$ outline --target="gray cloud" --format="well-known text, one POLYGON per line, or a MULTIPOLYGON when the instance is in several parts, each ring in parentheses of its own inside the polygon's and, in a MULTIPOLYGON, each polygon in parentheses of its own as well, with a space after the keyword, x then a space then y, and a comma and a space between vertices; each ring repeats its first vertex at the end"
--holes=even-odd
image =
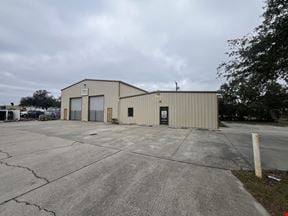
POLYGON ((225 58, 224 53, 227 47, 226 40, 239 37, 250 32, 260 23, 263 4, 263 0, 224 0, 220 1, 204 0, 179 0, 175 1, 159 0, 137 1, 128 0, 78 1, 60 1, 56 0, 44 1, 30 0, 26 1, 14 0, 1 1, 0 16, 0 104, 13 102, 17 103, 21 97, 31 95, 36 89, 46 89, 55 95, 60 95, 60 89, 83 78, 108 79, 119 79, 142 87, 148 90, 167 89, 174 89, 174 81, 177 80, 182 90, 216 90, 224 80, 216 79, 216 67, 225 58))

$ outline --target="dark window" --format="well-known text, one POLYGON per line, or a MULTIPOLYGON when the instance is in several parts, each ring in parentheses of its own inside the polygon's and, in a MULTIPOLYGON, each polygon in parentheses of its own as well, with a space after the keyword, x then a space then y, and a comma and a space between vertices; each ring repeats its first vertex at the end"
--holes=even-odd
POLYGON ((128 108, 128 117, 133 117, 133 108, 128 108))

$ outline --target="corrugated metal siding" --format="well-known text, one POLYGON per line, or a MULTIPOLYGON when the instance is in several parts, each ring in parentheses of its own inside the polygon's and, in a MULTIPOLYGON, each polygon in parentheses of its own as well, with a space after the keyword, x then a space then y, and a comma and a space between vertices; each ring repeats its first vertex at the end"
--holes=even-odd
MULTIPOLYGON (((69 108, 70 98, 81 97, 81 89, 84 83, 86 84, 86 88, 90 89, 89 90, 89 96, 93 96, 104 95, 104 120, 106 123, 107 119, 107 108, 110 107, 112 108, 112 117, 114 118, 118 118, 118 114, 119 92, 119 82, 113 82, 93 81, 87 80, 82 82, 65 89, 61 92, 61 119, 64 119, 64 109, 67 108, 68 114, 67 112, 67 116, 69 116, 69 108)), ((82 118, 83 122, 88 120, 88 115, 89 103, 88 96, 83 96, 82 99, 82 118)))
POLYGON ((124 98, 120 100, 120 123, 131 123, 147 125, 159 125, 159 106, 169 106, 169 126, 174 127, 186 127, 207 128, 214 129, 218 127, 217 98, 216 93, 181 93, 161 93, 158 95, 157 93, 128 98, 124 98), (127 112, 129 106, 134 108, 134 116, 129 118, 127 112))
MULTIPOLYGON (((61 118, 64 119, 64 109, 67 108, 67 116, 69 117, 70 113, 69 112, 70 98, 81 97, 81 88, 84 82, 89 90, 89 96, 94 96, 104 95, 104 121, 107 122, 107 108, 111 107, 113 111, 112 118, 119 118, 120 122, 125 123, 133 123, 147 125, 159 125, 159 106, 169 106, 169 126, 174 127, 186 127, 209 128, 218 128, 218 105, 216 93, 200 92, 197 93, 185 92, 180 93, 166 92, 157 93, 125 98, 119 100, 119 96, 121 97, 143 93, 142 91, 121 83, 112 81, 110 82, 86 80, 82 82, 65 89, 61 93, 61 118), (128 107, 134 107, 134 117, 128 117, 128 107), (118 114, 118 106, 119 108, 119 117, 118 114)), ((89 100, 88 96, 82 96, 82 120, 88 121, 89 100)))
POLYGON ((146 92, 139 89, 135 88, 134 88, 130 86, 126 85, 122 83, 120 83, 120 97, 124 97, 129 96, 141 94, 142 94, 146 92))

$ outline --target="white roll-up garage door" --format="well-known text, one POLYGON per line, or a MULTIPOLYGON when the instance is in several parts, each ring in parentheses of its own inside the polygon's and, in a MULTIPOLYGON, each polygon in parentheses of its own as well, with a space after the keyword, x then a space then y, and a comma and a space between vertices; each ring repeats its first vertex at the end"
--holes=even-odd
POLYGON ((72 98, 70 102, 70 120, 81 120, 82 103, 82 102, 81 98, 72 98))
POLYGON ((89 121, 94 121, 103 122, 104 120, 104 96, 92 96, 94 97, 90 97, 89 106, 89 121))

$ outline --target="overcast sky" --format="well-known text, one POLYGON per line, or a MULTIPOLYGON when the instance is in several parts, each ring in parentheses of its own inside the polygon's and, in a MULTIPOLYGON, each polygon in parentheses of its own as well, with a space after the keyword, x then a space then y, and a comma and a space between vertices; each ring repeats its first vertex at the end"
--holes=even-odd
POLYGON ((224 54, 227 50, 227 40, 240 37, 252 31, 261 21, 262 8, 264 4, 263 0, 136 0, 46 0, 2 0, 0 4, 0 104, 18 103, 21 97, 31 95, 35 90, 46 89, 56 96, 60 95, 60 89, 85 78, 98 79, 112 79, 121 80, 141 87, 147 90, 174 90, 175 86, 174 81, 178 80, 181 90, 217 90, 224 80, 217 79, 216 68, 225 58, 224 54))

